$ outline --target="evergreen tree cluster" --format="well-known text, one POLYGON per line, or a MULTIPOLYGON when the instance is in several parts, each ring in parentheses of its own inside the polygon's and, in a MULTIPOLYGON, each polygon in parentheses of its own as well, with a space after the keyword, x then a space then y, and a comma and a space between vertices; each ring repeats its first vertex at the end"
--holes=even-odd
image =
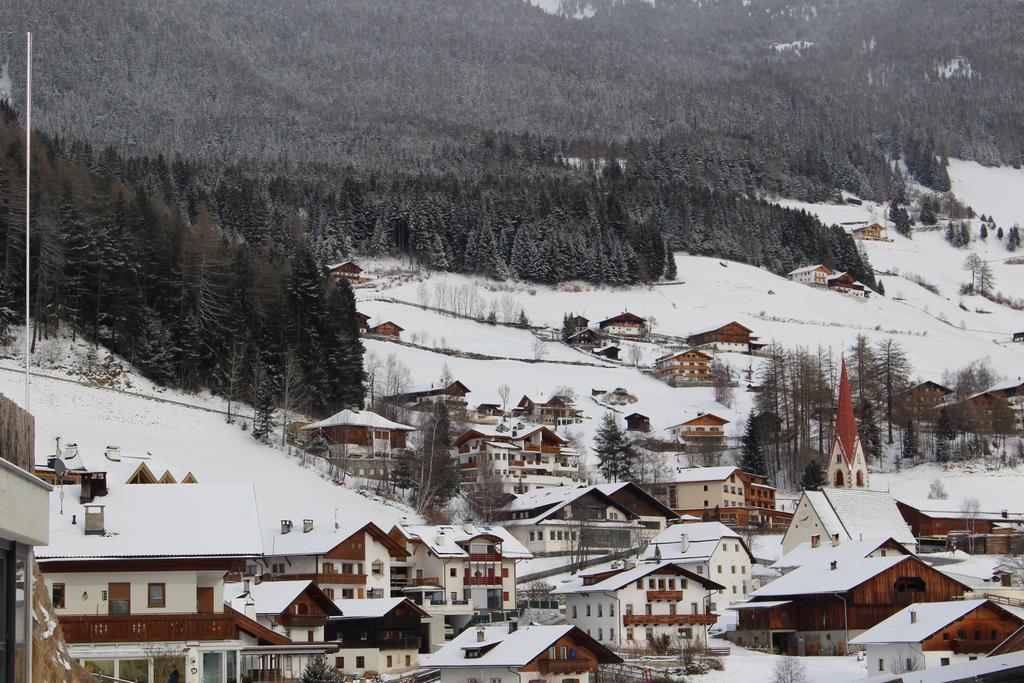
MULTIPOLYGON (((359 342, 353 293, 346 283, 328 286, 300 234, 290 255, 239 240, 237 235, 222 230, 202 200, 184 215, 162 197, 136 185, 96 174, 60 153, 60 146, 44 136, 34 136, 32 168, 33 235, 31 255, 33 343, 56 334, 63 327, 124 357, 156 383, 192 392, 206 387, 236 401, 249 400, 257 405, 256 436, 266 438, 274 407, 280 403, 285 353, 292 352, 303 360, 301 376, 290 380, 309 387, 302 408, 316 415, 347 406, 361 406, 363 398, 362 346, 359 342)), ((13 112, 4 104, 0 108, 0 233, 3 244, 0 309, 23 317, 24 243, 23 231, 24 141, 13 112)))
POLYGON ((924 186, 937 191, 944 192, 949 190, 951 186, 947 169, 948 161, 944 155, 939 157, 934 140, 911 139, 904 149, 904 159, 908 170, 913 177, 924 186))

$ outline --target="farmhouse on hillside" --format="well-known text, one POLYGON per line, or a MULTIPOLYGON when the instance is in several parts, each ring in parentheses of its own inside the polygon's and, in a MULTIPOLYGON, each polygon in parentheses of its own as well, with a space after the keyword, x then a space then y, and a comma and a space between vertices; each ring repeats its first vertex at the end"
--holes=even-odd
POLYGON ((733 321, 728 323, 692 333, 687 338, 687 343, 694 347, 710 349, 720 352, 733 352, 751 354, 765 345, 756 341, 757 337, 752 335, 752 330, 737 322, 733 321))
POLYGON ((794 282, 814 286, 827 287, 827 279, 833 272, 831 268, 822 264, 816 264, 798 268, 788 273, 787 278, 794 282))
POLYGON ((632 432, 650 432, 652 428, 649 417, 645 415, 634 412, 624 417, 626 424, 626 430, 632 432))
POLYGON ((392 421, 372 411, 366 410, 359 411, 346 409, 325 419, 306 425, 302 431, 308 434, 321 434, 328 444, 328 455, 347 471, 356 476, 379 480, 388 479, 393 462, 397 455, 407 448, 407 437, 416 428, 392 421))
POLYGON ((688 448, 698 448, 702 446, 724 445, 726 436, 724 426, 730 423, 729 420, 710 413, 700 413, 695 417, 668 428, 672 436, 678 441, 685 444, 688 448))
POLYGON ((465 407, 467 403, 467 396, 471 389, 457 379, 450 382, 410 389, 402 393, 387 397, 387 400, 414 406, 430 406, 439 402, 444 402, 451 408, 459 409, 465 407))
POLYGON ((391 337, 399 339, 404 328, 391 321, 387 321, 371 327, 367 331, 368 334, 391 337))
POLYGON ((865 226, 854 227, 850 231, 853 237, 858 240, 881 241, 886 239, 886 228, 881 224, 876 222, 865 226))
POLYGON ((751 525, 784 528, 793 515, 776 509, 775 489, 766 483, 765 477, 744 471, 734 466, 677 468, 667 476, 668 481, 652 485, 652 491, 656 498, 680 515, 691 515, 699 517, 712 517, 727 524, 742 526, 751 525))
POLYGON ((455 439, 453 456, 457 461, 464 487, 471 488, 497 481, 504 494, 516 494, 547 487, 575 486, 582 481, 579 470, 579 453, 569 446, 567 441, 547 426, 516 423, 512 424, 474 425, 455 439))
POLYGON ((577 424, 582 422, 583 411, 575 406, 574 402, 569 396, 555 394, 543 402, 535 402, 525 394, 511 412, 514 417, 524 419, 533 423, 551 426, 559 426, 577 424))
POLYGON ((369 277, 365 276, 363 268, 353 261, 347 261, 339 263, 333 264, 324 267, 330 281, 333 282, 343 279, 352 284, 362 284, 370 281, 369 277))
POLYGON ((827 281, 827 287, 840 293, 868 299, 870 291, 866 286, 855 279, 849 273, 839 272, 828 276, 827 281))
POLYGON ((655 362, 655 377, 666 382, 671 386, 681 386, 688 383, 709 381, 711 377, 710 371, 711 355, 695 349, 690 349, 659 357, 655 362))
POLYGON ((645 319, 632 313, 624 312, 623 313, 600 322, 599 326, 602 332, 615 336, 636 337, 642 337, 647 331, 645 319))

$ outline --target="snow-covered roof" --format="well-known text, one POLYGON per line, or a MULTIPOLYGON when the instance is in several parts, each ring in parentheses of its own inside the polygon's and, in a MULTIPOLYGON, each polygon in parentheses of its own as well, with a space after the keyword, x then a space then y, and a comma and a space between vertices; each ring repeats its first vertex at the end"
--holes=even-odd
POLYGON ((108 485, 108 494, 84 505, 79 502, 80 485, 58 487, 50 494, 50 541, 48 546, 36 548, 36 556, 41 560, 52 559, 149 557, 154 558, 196 557, 249 557, 262 555, 264 550, 255 491, 252 485, 123 485, 108 485), (85 508, 92 505, 103 506, 104 535, 85 535, 85 508))
POLYGON ((388 598, 356 599, 340 599, 333 601, 341 611, 341 616, 330 617, 336 620, 364 618, 378 618, 384 616, 408 599, 405 597, 392 597, 388 598))
POLYGON ((836 488, 825 488, 820 491, 808 491, 804 493, 829 535, 839 534, 845 539, 875 538, 888 536, 905 545, 916 545, 916 539, 896 505, 895 499, 889 493, 864 490, 836 488))
POLYGON ((588 647, 594 650, 601 662, 617 662, 622 661, 573 625, 531 625, 519 628, 510 634, 507 626, 483 627, 483 640, 479 639, 477 628, 468 628, 439 650, 421 659, 425 666, 441 668, 458 667, 470 667, 474 669, 486 667, 521 667, 532 661, 560 639, 572 633, 577 639, 583 639, 588 647), (479 656, 467 657, 467 650, 480 650, 479 656))
POLYGON ((983 588, 1001 584, 1001 578, 1000 573, 1006 570, 1004 557, 995 555, 970 555, 961 551, 955 551, 951 553, 940 553, 928 554, 921 556, 921 560, 950 577, 975 588, 983 588))
POLYGON ((772 598, 848 591, 901 562, 907 560, 908 556, 899 555, 885 557, 865 558, 837 563, 834 570, 828 561, 808 563, 766 585, 750 594, 752 598, 772 598))
POLYGON ((706 561, 712 555, 723 538, 743 542, 739 535, 720 522, 699 522, 697 523, 673 524, 662 531, 653 539, 641 555, 641 559, 653 559, 656 552, 660 552, 661 560, 689 563, 706 561), (687 549, 683 550, 683 536, 687 538, 687 549))
POLYGON ((473 432, 485 438, 493 438, 523 440, 539 430, 548 430, 559 439, 564 442, 566 441, 549 427, 543 425, 521 422, 515 419, 511 425, 500 422, 495 424, 474 424, 458 438, 463 439, 468 433, 473 432))
MULTIPOLYGON (((843 563, 852 560, 862 559, 874 552, 891 539, 887 537, 866 539, 848 540, 834 546, 825 538, 816 549, 810 542, 801 543, 770 566, 777 569, 799 567, 812 562, 825 562, 836 561, 843 563)), ((895 543, 901 550, 891 550, 896 554, 910 554, 899 542, 895 543)))
POLYGON ((680 564, 669 562, 648 562, 640 563, 630 569, 623 569, 621 563, 614 562, 589 569, 586 575, 581 573, 556 587, 551 593, 556 594, 583 593, 606 591, 616 591, 642 578, 668 568, 674 568, 686 578, 695 581, 708 588, 715 590, 724 590, 724 586, 688 570, 680 564), (618 570, 622 569, 606 579, 586 586, 583 580, 585 576, 618 570))
POLYGON ((315 522, 312 531, 304 532, 301 519, 294 519, 292 530, 284 534, 280 533, 280 520, 269 520, 274 526, 268 526, 264 545, 268 556, 292 556, 324 554, 360 531, 365 530, 373 534, 386 545, 391 545, 390 540, 385 540, 387 534, 371 522, 354 514, 354 519, 330 524, 326 523, 320 524, 315 522))
POLYGON ((815 271, 824 268, 828 272, 832 271, 826 266, 822 264, 815 264, 798 268, 794 270, 789 272, 788 275, 792 275, 805 273, 815 271))
POLYGON ((595 487, 580 485, 570 485, 566 486, 557 486, 534 489, 518 495, 502 509, 508 512, 526 511, 553 505, 564 506, 591 491, 595 487))
MULTIPOLYGON (((882 674, 861 680, 865 683, 944 683, 954 681, 988 680, 982 674, 998 673, 1004 676, 1010 673, 1024 671, 1024 652, 1013 652, 950 665, 896 674, 882 674)), ((1010 680, 1005 677, 997 680, 1010 680)))
POLYGON ((913 508, 923 515, 929 517, 984 520, 999 522, 1024 522, 1024 512, 1011 512, 1007 510, 982 510, 968 513, 962 510, 961 501, 952 500, 914 499, 901 497, 896 500, 901 503, 913 508))
POLYGON ((687 336, 691 337, 716 331, 726 326, 734 323, 750 331, 750 328, 737 321, 729 321, 727 322, 710 326, 689 332, 687 336))
MULTIPOLYGON (((148 453, 125 452, 120 449, 77 447, 64 446, 62 460, 67 469, 91 472, 106 472, 108 483, 119 484, 125 483, 144 465, 158 481, 168 471, 176 482, 180 483, 191 472, 183 468, 174 467, 148 453)), ((46 466, 46 462, 37 466, 46 466)))
MULTIPOLYGON (((312 580, 290 580, 286 581, 266 581, 249 584, 248 595, 258 614, 278 615, 284 613, 295 599, 312 584, 312 580)), ((234 601, 244 597, 247 593, 245 584, 240 582, 224 583, 224 601, 230 604, 234 601)))
POLYGON ((401 532, 410 539, 422 542, 433 554, 442 557, 468 557, 468 550, 459 545, 481 536, 493 536, 500 539, 502 557, 514 559, 525 559, 533 557, 529 550, 503 527, 499 526, 466 524, 462 526, 450 525, 403 525, 398 527, 401 532))
POLYGON ((354 426, 397 431, 415 431, 414 427, 392 421, 372 411, 366 410, 361 411, 346 409, 323 420, 307 425, 306 429, 317 429, 340 426, 354 426))
POLYGON ((696 467, 676 468, 675 472, 671 475, 672 483, 690 483, 712 481, 719 481, 727 479, 740 469, 734 466, 715 466, 713 467, 696 467))
POLYGON ((955 621, 968 614, 987 602, 987 599, 973 599, 923 603, 916 603, 908 606, 851 640, 849 644, 856 645, 887 643, 919 643, 955 621))

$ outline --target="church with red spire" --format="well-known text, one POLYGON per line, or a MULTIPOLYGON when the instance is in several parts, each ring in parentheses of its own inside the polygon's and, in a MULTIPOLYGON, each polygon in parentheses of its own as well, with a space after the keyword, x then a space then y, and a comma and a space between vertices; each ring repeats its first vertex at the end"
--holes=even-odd
POLYGON ((835 428, 835 434, 828 462, 827 477, 828 486, 840 488, 868 489, 868 474, 865 455, 858 433, 845 361, 843 358, 842 363, 835 428))

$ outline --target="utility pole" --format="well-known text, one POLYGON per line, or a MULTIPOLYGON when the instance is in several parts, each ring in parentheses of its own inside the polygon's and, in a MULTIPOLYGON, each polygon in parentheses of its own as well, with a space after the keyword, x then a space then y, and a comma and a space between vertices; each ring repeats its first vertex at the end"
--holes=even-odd
POLYGON ((31 77, 32 55, 32 34, 28 31, 27 36, 26 71, 25 151, 25 199, 26 203, 25 216, 25 316, 24 344, 25 380, 25 410, 30 411, 30 268, 30 203, 31 129, 31 77))

